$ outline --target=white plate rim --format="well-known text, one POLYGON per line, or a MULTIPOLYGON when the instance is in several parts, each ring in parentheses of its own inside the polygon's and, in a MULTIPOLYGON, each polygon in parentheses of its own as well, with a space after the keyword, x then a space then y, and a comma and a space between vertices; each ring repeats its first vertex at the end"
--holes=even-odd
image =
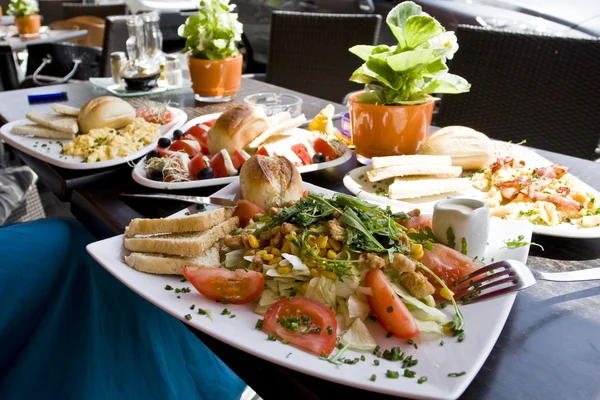
MULTIPOLYGON (((125 157, 92 163, 84 163, 68 159, 64 160, 54 158, 45 153, 40 149, 33 148, 24 144, 19 140, 20 136, 12 134, 10 131, 14 125, 25 124, 33 124, 27 118, 10 122, 0 127, 0 136, 9 144, 19 150, 35 158, 55 166, 66 169, 75 170, 90 170, 107 168, 127 163, 143 156, 155 147, 157 140, 136 152, 125 157)), ((165 131, 160 137, 168 135, 174 130, 180 127, 187 119, 187 114, 183 111, 177 108, 169 107, 174 114, 174 120, 168 124, 158 128, 165 131)), ((63 140, 40 138, 33 138, 40 143, 60 142, 64 145, 72 141, 70 140, 63 140)), ((29 135, 24 138, 33 139, 29 135)))
MULTIPOLYGON (((457 385, 451 390, 437 390, 422 394, 405 392, 383 388, 365 378, 364 381, 348 381, 343 379, 340 372, 334 376, 325 376, 317 370, 311 368, 310 364, 304 365, 275 354, 276 352, 261 352, 258 348, 252 347, 251 342, 233 340, 222 336, 223 327, 217 327, 218 323, 198 323, 198 318, 188 321, 184 316, 186 307, 176 308, 162 303, 158 300, 149 296, 137 289, 133 283, 124 278, 120 272, 125 270, 116 270, 106 265, 101 255, 103 242, 119 240, 122 244, 123 234, 105 240, 93 243, 87 246, 88 253, 110 273, 139 295, 183 322, 221 341, 238 349, 273 363, 322 379, 352 387, 360 388, 364 390, 397 396, 406 396, 417 399, 434 399, 446 400, 457 399, 471 383, 485 362, 496 343, 509 315, 517 294, 513 293, 489 301, 505 301, 497 306, 502 308, 496 318, 496 323, 489 335, 493 340, 486 340, 475 359, 469 371, 457 385)), ((238 190, 239 184, 235 182, 212 194, 221 197, 231 197, 231 193, 238 190)), ((521 221, 501 221, 516 225, 520 224, 528 233, 525 237, 531 237, 531 224, 525 224, 521 221)), ((319 189, 318 191, 326 194, 335 192, 304 182, 304 188, 310 190, 319 189)), ((526 260, 529 250, 529 245, 519 250, 524 252, 526 260)), ((172 216, 180 215, 189 209, 184 209, 172 216)), ((291 348, 285 346, 285 353, 291 348)), ((121 259, 122 266, 128 268, 121 259)), ((258 319, 258 315, 252 314, 258 319)), ((195 303, 199 302, 196 298, 195 303)), ((134 271, 140 274, 144 273, 134 271)), ((488 302, 478 303, 483 304, 488 302)))
MULTIPOLYGON (((205 187, 225 185, 233 182, 239 179, 237 175, 228 177, 216 178, 183 182, 165 182, 155 181, 147 178, 144 171, 144 165, 145 159, 140 159, 132 171, 132 177, 135 182, 143 186, 154 189, 173 190, 181 190, 205 187)), ((352 158, 352 152, 346 145, 346 150, 343 155, 334 160, 322 163, 306 165, 297 167, 300 174, 336 167, 343 164, 352 158)), ((184 132, 192 126, 213 119, 217 118, 223 113, 213 113, 197 117, 190 120, 180 128, 184 132)))

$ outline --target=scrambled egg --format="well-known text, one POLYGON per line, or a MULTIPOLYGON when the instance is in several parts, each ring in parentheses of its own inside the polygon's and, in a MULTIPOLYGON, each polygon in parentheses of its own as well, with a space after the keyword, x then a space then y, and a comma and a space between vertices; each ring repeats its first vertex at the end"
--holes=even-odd
POLYGON ((84 158, 84 162, 92 162, 103 161, 127 156, 154 142, 158 136, 159 130, 159 125, 147 122, 142 118, 135 118, 133 122, 121 130, 106 128, 92 129, 89 133, 77 136, 72 142, 64 146, 63 153, 67 155, 80 156, 84 158))
POLYGON ((549 226, 555 226, 561 223, 569 223, 585 228, 600 226, 600 196, 594 193, 586 192, 577 179, 568 173, 568 168, 555 164, 549 167, 539 168, 526 167, 524 162, 507 159, 500 159, 485 170, 473 175, 472 182, 474 187, 486 193, 485 200, 490 208, 492 215, 507 219, 516 219, 527 220, 534 224, 549 226))

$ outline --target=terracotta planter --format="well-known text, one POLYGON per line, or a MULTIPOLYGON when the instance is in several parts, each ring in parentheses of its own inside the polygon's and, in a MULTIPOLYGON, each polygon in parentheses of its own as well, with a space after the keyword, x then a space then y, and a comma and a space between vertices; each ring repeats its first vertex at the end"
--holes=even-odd
POLYGON ((368 158, 376 156, 386 156, 408 154, 415 154, 426 140, 432 117, 434 106, 434 100, 421 105, 391 106, 376 105, 358 102, 356 98, 360 93, 350 97, 350 115, 352 130, 352 140, 358 154, 363 157, 368 158))
POLYGON ((225 98, 234 95, 239 89, 241 84, 242 66, 243 58, 240 53, 234 57, 227 58, 223 60, 212 60, 198 59, 188 56, 189 70, 192 83, 192 88, 195 94, 203 98, 225 98))
POLYGON ((20 35, 34 35, 38 34, 41 26, 40 17, 39 15, 32 15, 25 17, 15 17, 14 22, 17 28, 20 35))

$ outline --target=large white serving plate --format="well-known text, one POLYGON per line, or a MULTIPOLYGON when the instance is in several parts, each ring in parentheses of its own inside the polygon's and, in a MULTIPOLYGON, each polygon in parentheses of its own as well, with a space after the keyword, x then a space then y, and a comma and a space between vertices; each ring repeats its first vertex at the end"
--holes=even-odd
MULTIPOLYGON (((78 156, 68 156, 61 153, 63 146, 72 141, 70 140, 61 140, 38 138, 30 136, 16 135, 11 133, 11 130, 14 125, 34 124, 25 118, 21 120, 13 121, 0 127, 0 135, 7 143, 21 151, 31 156, 53 165, 63 168, 75 170, 86 170, 106 168, 126 163, 141 157, 157 146, 155 142, 128 156, 115 159, 91 163, 84 163, 82 157, 78 156)), ((166 136, 172 131, 180 127, 187 119, 187 115, 180 109, 169 107, 174 115, 173 121, 159 128, 159 137, 166 136)))
MULTIPOLYGON (((377 182, 369 182, 365 172, 371 169, 370 165, 357 168, 347 173, 342 182, 350 192, 365 200, 375 203, 413 209, 418 208, 427 213, 432 213, 435 203, 449 197, 467 197, 483 199, 486 194, 471 186, 467 191, 458 193, 448 193, 440 195, 423 197, 418 199, 392 200, 387 197, 387 188, 393 179, 377 182), (381 195, 377 194, 378 190, 381 195)), ((567 223, 562 223, 556 226, 533 225, 533 233, 543 235, 570 238, 600 238, 600 227, 588 228, 583 228, 567 223)), ((494 141, 496 154, 503 157, 509 155, 514 158, 524 160, 528 166, 542 167, 552 165, 551 161, 523 146, 502 142, 494 141)), ((600 192, 573 176, 571 180, 579 185, 585 191, 596 194, 600 199, 600 192)), ((468 171, 462 176, 471 176, 468 171)))
MULTIPOLYGON (((253 313, 254 305, 226 305, 236 318, 221 315, 224 306, 204 298, 188 282, 180 283, 181 277, 152 275, 139 272, 127 266, 124 262, 123 235, 90 244, 87 249, 94 259, 118 279, 141 296, 182 321, 227 344, 266 360, 319 378, 349 386, 392 395, 420 399, 455 399, 459 397, 475 377, 497 340, 513 304, 516 294, 510 294, 487 301, 462 307, 466 323, 466 339, 460 344, 456 338, 435 335, 417 338, 418 350, 397 338, 386 338, 384 330, 377 324, 367 320, 366 324, 382 350, 397 346, 419 360, 418 365, 411 369, 417 371, 417 377, 428 376, 428 381, 423 384, 417 384, 417 379, 404 378, 390 379, 385 377, 387 369, 402 372, 401 363, 379 359, 381 364, 377 367, 373 363, 375 356, 368 352, 364 353, 349 351, 344 356, 350 358, 365 356, 367 361, 352 365, 335 366, 301 350, 277 341, 269 341, 266 334, 254 329, 257 320, 262 317, 253 313), (187 294, 164 290, 166 284, 176 288, 189 287, 193 290, 187 294), (196 313, 198 308, 211 310, 214 320, 196 313), (463 372, 467 374, 457 378, 448 377, 448 373, 463 372), (368 380, 373 373, 378 377, 375 383, 368 380), (188 313, 193 317, 188 321, 185 317, 188 313), (190 310, 191 305, 197 306, 195 311, 190 310)), ((510 249, 505 246, 504 240, 523 235, 528 242, 531 237, 531 225, 522 221, 493 220, 491 226, 488 246, 485 256, 490 260, 515 259, 526 263, 529 247, 510 249)), ((235 182, 215 193, 215 197, 240 198, 239 183, 235 182)), ((332 196, 333 192, 304 182, 304 188, 310 191, 332 196)), ((193 206, 174 215, 197 212, 193 206)))
MULTIPOLYGON (((145 159, 141 159, 132 171, 132 177, 134 181, 144 186, 155 189, 181 190, 186 189, 224 185, 237 181, 238 176, 189 181, 187 182, 165 182, 148 179, 145 169, 145 159)), ((350 149, 346 147, 346 151, 343 155, 332 161, 296 167, 301 174, 338 166, 346 162, 352 157, 352 153, 350 149)), ((189 121, 180 129, 184 132, 192 126, 218 118, 222 113, 216 113, 200 116, 189 121)))

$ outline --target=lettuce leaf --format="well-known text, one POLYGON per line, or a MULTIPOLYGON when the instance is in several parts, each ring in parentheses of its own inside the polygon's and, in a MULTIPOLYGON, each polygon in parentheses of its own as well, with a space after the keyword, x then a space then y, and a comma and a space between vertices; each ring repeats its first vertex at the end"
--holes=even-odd
MULTIPOLYGON (((398 295, 404 303, 424 312, 431 320, 439 323, 443 323, 447 321, 448 317, 442 312, 436 308, 427 305, 413 296, 408 293, 405 289, 398 285, 392 282, 390 282, 393 289, 398 295)), ((419 319, 423 319, 423 316, 421 315, 419 319)))
POLYGON ((340 338, 340 343, 345 345, 350 344, 348 348, 363 351, 373 351, 377 345, 375 341, 367 328, 361 319, 357 318, 352 324, 349 330, 344 333, 340 338))
POLYGON ((265 288, 262 293, 257 306, 254 311, 254 312, 258 314, 263 315, 270 306, 281 299, 278 293, 274 291, 269 288, 265 288))
POLYGON ((336 285, 334 280, 321 276, 319 277, 315 277, 311 279, 305 295, 306 298, 314 300, 319 302, 335 310, 336 302, 336 285))
POLYGON ((366 298, 358 296, 357 294, 352 294, 348 300, 348 305, 349 317, 350 319, 357 318, 363 321, 367 318, 370 312, 370 308, 369 304, 366 299, 366 298))
POLYGON ((225 254, 225 263, 224 261, 225 268, 231 269, 246 268, 249 264, 248 260, 244 259, 245 249, 234 250, 229 252, 225 254))

